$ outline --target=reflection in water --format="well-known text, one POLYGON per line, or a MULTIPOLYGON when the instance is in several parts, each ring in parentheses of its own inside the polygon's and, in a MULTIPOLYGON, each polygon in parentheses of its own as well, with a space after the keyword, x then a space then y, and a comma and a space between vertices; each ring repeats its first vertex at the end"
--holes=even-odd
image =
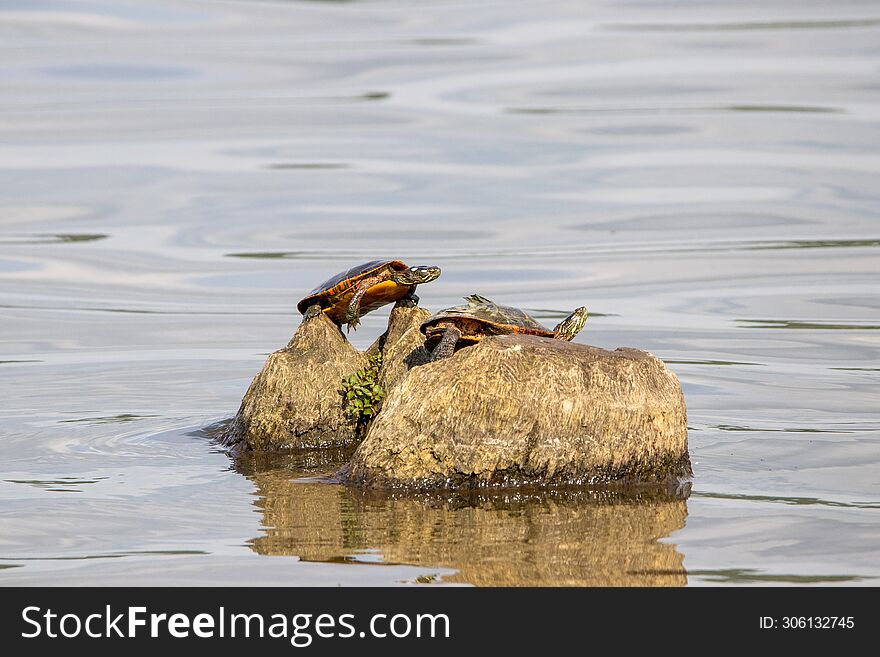
POLYGON ((443 580, 480 585, 567 586, 682 586, 688 584, 682 556, 673 544, 658 541, 685 526, 687 490, 622 492, 605 490, 534 490, 450 497, 367 493, 331 483, 316 476, 333 472, 349 457, 343 450, 268 457, 245 456, 237 461, 236 468, 256 484, 265 534, 249 542, 255 552, 266 555, 295 555, 306 561, 336 562, 343 561, 397 563, 457 569, 459 573, 443 580))

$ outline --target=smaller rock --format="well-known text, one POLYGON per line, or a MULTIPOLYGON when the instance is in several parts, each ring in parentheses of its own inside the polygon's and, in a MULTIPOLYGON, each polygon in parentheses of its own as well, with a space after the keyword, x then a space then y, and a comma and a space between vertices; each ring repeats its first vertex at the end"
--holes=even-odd
POLYGON ((382 367, 379 379, 386 395, 404 378, 412 367, 426 363, 430 360, 430 355, 425 348, 425 336, 420 329, 421 324, 432 315, 423 308, 410 305, 397 304, 392 310, 387 331, 380 339, 382 346, 382 367))
POLYGON ((352 346, 332 321, 323 314, 301 323, 288 346, 269 355, 262 369, 253 380, 243 399, 239 410, 220 441, 234 452, 249 451, 275 451, 301 448, 336 447, 355 444, 358 439, 355 420, 345 414, 339 389, 343 377, 365 366, 368 358, 352 346))

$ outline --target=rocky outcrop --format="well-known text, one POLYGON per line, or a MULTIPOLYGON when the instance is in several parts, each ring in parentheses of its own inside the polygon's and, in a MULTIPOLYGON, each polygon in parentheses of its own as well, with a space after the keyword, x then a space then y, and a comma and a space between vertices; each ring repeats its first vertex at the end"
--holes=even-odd
POLYGON ((444 488, 552 484, 666 482, 690 476, 685 403, 678 379, 661 361, 647 352, 626 348, 613 351, 547 338, 524 335, 490 337, 446 359, 414 368, 388 393, 382 410, 341 476, 347 482, 368 487, 444 488))
POLYGON ((380 372, 379 381, 387 395, 407 374, 411 368, 428 362, 430 355, 425 348, 425 336, 420 330, 421 324, 430 317, 431 313, 422 308, 397 304, 392 310, 387 331, 380 339, 382 346, 382 368, 380 372))
POLYGON ((367 356, 354 348, 330 319, 322 315, 308 321, 303 321, 286 347, 270 354, 261 370, 253 380, 243 399, 238 412, 220 441, 235 452, 246 451, 274 451, 304 448, 341 446, 354 444, 357 439, 355 421, 345 414, 340 389, 341 378, 366 365, 367 356))
POLYGON ((344 411, 344 402, 339 392, 342 378, 364 367, 369 356, 381 351, 384 358, 379 380, 386 393, 405 377, 410 368, 428 361, 428 354, 424 348, 424 336, 418 328, 431 314, 420 307, 399 303, 392 310, 387 331, 364 354, 354 348, 333 322, 323 315, 301 323, 288 345, 270 355, 245 394, 239 410, 221 438, 221 442, 235 452, 247 451, 268 452, 294 449, 353 445, 362 438, 362 428, 344 411))
POLYGON ((239 410, 221 439, 234 453, 353 446, 359 442, 365 429, 346 413, 340 389, 342 378, 366 366, 368 356, 380 349, 383 356, 379 380, 385 391, 383 406, 340 477, 344 482, 368 488, 460 489, 530 485, 608 484, 676 481, 690 476, 685 403, 678 380, 659 359, 646 352, 627 348, 610 351, 555 339, 524 335, 491 336, 440 361, 430 362, 419 327, 430 314, 423 309, 399 303, 392 311, 387 332, 365 353, 356 350, 330 320, 323 316, 302 323, 287 347, 271 354, 245 394, 239 410))

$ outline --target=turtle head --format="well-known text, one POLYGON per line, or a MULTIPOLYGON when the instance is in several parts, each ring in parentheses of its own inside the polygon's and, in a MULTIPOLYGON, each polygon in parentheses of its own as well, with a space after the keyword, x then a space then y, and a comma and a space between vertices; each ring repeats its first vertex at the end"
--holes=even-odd
POLYGON ((567 341, 571 341, 581 330, 584 326, 587 320, 588 314, 586 307, 579 307, 555 327, 556 338, 567 341))
POLYGON ((434 266, 414 266, 404 270, 395 272, 391 277, 393 281, 401 285, 416 285, 430 282, 438 278, 441 273, 441 268, 434 266))

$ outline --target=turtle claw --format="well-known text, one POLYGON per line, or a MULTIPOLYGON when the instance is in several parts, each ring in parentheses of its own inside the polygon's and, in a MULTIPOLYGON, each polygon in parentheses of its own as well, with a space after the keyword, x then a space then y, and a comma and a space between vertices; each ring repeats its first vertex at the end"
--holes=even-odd
POLYGON ((361 323, 357 316, 352 316, 354 317, 347 318, 347 332, 351 332, 352 329, 357 330, 357 326, 361 323))
POLYGON ((414 294, 412 294, 397 301, 397 306, 405 308, 409 308, 418 307, 419 297, 414 294))
POLYGON ((316 317, 322 314, 323 310, 319 304, 314 304, 308 308, 304 314, 304 320, 308 320, 316 317))

